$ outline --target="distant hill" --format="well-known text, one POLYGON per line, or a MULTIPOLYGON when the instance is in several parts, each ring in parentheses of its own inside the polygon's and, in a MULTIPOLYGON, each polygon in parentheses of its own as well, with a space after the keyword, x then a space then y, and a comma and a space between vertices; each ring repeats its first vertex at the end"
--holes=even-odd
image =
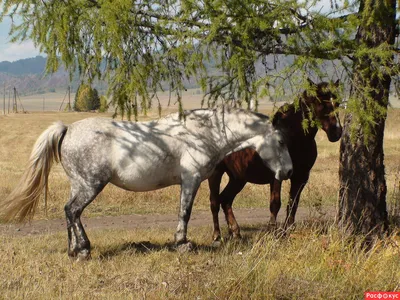
MULTIPOLYGON (((50 92, 61 91, 65 91, 68 87, 70 85, 73 92, 76 91, 80 83, 78 76, 74 76, 72 82, 70 82, 69 73, 62 68, 58 71, 56 73, 44 76, 44 72, 46 64, 46 58, 41 56, 37 56, 33 58, 23 59, 12 62, 6 61, 0 62, 0 93, 2 93, 5 84, 7 91, 15 87, 20 95, 40 94, 50 92)), ((97 82, 93 85, 98 90, 100 94, 104 94, 107 88, 106 84, 103 82, 97 82)))
MULTIPOLYGON (((46 58, 42 56, 37 56, 32 58, 18 60, 14 62, 4 61, 0 63, 0 93, 1 95, 5 84, 6 90, 10 90, 15 87, 20 95, 24 95, 41 94, 51 92, 65 92, 70 84, 73 93, 77 91, 80 81, 77 73, 70 83, 69 73, 61 67, 56 73, 44 76, 44 72, 46 64, 46 58)), ((293 63, 294 57, 292 56, 277 55, 269 57, 263 62, 259 61, 256 65, 256 71, 258 76, 264 76, 267 68, 269 74, 273 74, 289 66, 293 63)), ((331 62, 326 62, 321 64, 321 68, 331 74, 340 74, 342 70, 335 68, 331 62)), ((100 94, 105 94, 107 89, 107 83, 103 81, 95 81, 93 86, 98 90, 100 94)), ((199 88, 195 78, 191 78, 184 81, 185 88, 199 88)), ((289 82, 284 81, 283 86, 288 95, 297 94, 297 92, 292 90, 289 82)), ((210 62, 207 67, 211 73, 221 73, 214 68, 214 62, 210 62)), ((275 100, 288 100, 284 97, 275 97, 275 100)), ((166 91, 169 87, 165 82, 162 86, 166 91)))
MULTIPOLYGON (((15 87, 20 95, 24 95, 41 94, 49 92, 62 91, 66 91, 66 90, 70 84, 72 92, 74 92, 79 88, 80 81, 77 73, 73 78, 71 83, 69 79, 69 73, 61 67, 56 73, 44 76, 44 72, 46 64, 46 58, 41 56, 37 56, 33 58, 23 59, 12 62, 6 61, 0 62, 0 94, 2 94, 4 83, 8 91, 15 87)), ((93 87, 97 89, 100 94, 105 94, 108 86, 106 82, 95 80, 93 87)), ((189 80, 185 80, 185 84, 186 88, 194 88, 198 87, 197 82, 193 79, 189 80)), ((163 88, 168 90, 168 85, 164 84, 163 88)))
POLYGON ((6 61, 0 62, 0 72, 18 76, 21 75, 33 74, 42 75, 44 71, 46 63, 46 58, 41 56, 37 56, 33 58, 22 59, 12 62, 6 61))

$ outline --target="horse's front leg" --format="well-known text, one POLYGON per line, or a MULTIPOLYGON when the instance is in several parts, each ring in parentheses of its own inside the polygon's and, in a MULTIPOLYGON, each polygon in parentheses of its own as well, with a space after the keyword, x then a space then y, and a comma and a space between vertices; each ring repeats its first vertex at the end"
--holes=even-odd
POLYGON ((295 217, 300 199, 300 196, 308 180, 309 175, 308 174, 301 177, 293 178, 291 178, 290 197, 289 202, 287 208, 287 215, 284 226, 286 230, 287 229, 293 225, 295 221, 295 217))
POLYGON ((281 207, 281 182, 275 179, 274 179, 272 183, 270 185, 270 214, 271 212, 269 224, 274 227, 278 226, 277 225, 277 216, 281 207))
POLYGON ((196 174, 185 174, 182 178, 181 188, 180 205, 180 210, 178 218, 178 223, 177 230, 175 236, 175 241, 177 245, 179 250, 183 251, 187 250, 191 250, 192 246, 187 240, 187 228, 190 217, 195 196, 200 185, 201 181, 200 175, 196 174))

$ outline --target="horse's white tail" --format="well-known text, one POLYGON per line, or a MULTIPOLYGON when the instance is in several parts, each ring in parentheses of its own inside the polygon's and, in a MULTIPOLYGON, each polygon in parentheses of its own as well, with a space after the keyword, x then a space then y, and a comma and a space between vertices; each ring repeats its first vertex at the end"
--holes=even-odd
POLYGON ((37 140, 33 148, 28 164, 28 166, 19 182, 17 186, 8 197, 0 202, 1 209, 0 214, 2 220, 9 222, 15 219, 20 222, 26 219, 32 219, 39 201, 41 193, 46 186, 51 167, 54 161, 60 162, 60 146, 63 138, 68 128, 60 121, 51 126, 43 132, 37 140))

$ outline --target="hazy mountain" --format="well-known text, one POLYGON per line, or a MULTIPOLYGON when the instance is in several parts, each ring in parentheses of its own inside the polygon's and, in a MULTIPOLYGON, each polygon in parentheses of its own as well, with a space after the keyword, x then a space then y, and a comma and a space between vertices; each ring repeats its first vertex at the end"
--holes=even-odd
POLYGON ((13 62, 6 61, 0 62, 0 73, 6 73, 10 75, 16 75, 14 76, 24 75, 31 74, 29 75, 35 74, 39 75, 43 74, 45 67, 46 62, 46 58, 41 56, 37 56, 33 58, 23 59, 13 62))
MULTIPOLYGON (((70 82, 69 73, 62 68, 54 74, 44 76, 44 72, 46 63, 46 58, 41 56, 37 56, 33 58, 23 59, 13 62, 4 61, 0 63, 0 91, 1 95, 5 84, 6 90, 10 90, 15 87, 20 95, 39 94, 49 92, 65 92, 70 84, 73 93, 76 91, 80 83, 78 73, 74 76, 72 82, 70 82)), ((287 67, 293 63, 294 57, 290 56, 277 55, 268 57, 264 62, 259 61, 256 65, 256 73, 260 76, 264 76, 266 72, 271 75, 287 67)), ((93 85, 101 94, 105 94, 108 85, 103 81, 96 81, 93 85)), ((321 68, 326 70, 331 74, 337 74, 339 70, 335 70, 332 63, 326 62, 321 64, 321 68)), ((197 88, 198 86, 195 77, 184 81, 186 88, 197 88)), ((289 83, 285 81, 283 84, 285 90, 289 95, 296 92, 291 90, 289 83)), ((207 66, 211 73, 219 73, 213 66, 214 62, 210 62, 207 66)), ((164 89, 168 89, 168 84, 164 83, 163 86, 164 89)))
MULTIPOLYGON (((46 58, 39 56, 33 58, 23 59, 12 62, 6 61, 0 62, 0 92, 2 93, 5 84, 7 92, 15 87, 20 95, 39 94, 49 92, 54 92, 59 91, 64 92, 70 84, 72 91, 76 91, 80 82, 78 76, 74 76, 73 80, 70 83, 69 73, 62 68, 54 74, 44 76, 44 72, 46 64, 46 58)), ((101 94, 105 92, 106 88, 106 84, 103 82, 97 82, 93 85, 101 94)))

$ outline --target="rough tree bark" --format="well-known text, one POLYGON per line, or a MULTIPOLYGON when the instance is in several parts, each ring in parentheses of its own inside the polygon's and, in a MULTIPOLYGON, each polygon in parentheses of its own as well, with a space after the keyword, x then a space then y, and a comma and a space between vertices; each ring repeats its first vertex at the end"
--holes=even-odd
MULTIPOLYGON (((340 162, 339 173, 340 185, 338 219, 339 225, 353 234, 362 234, 368 237, 385 234, 388 229, 388 216, 386 204, 386 197, 387 189, 385 175, 383 141, 386 117, 386 113, 374 115, 371 135, 359 119, 353 113, 349 113, 345 116, 344 129, 340 146, 340 162)), ((352 85, 350 98, 360 102, 360 109, 367 111, 371 106, 371 102, 387 109, 391 79, 390 74, 381 71, 387 66, 388 60, 380 62, 372 55, 361 55, 354 58, 352 85)), ((395 14, 396 0, 362 0, 360 10, 362 21, 356 36, 357 41, 370 49, 385 45, 393 45, 395 38, 395 14)))

